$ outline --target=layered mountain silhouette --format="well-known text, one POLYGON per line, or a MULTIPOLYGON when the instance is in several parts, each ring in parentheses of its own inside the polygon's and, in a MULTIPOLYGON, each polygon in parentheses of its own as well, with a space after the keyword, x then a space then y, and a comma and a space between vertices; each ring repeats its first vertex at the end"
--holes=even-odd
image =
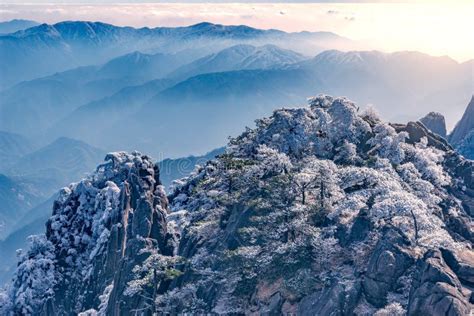
POLYGON ((41 201, 43 196, 32 187, 31 183, 22 180, 9 177, 0 173, 0 239, 4 238, 11 232, 14 225, 25 213, 27 211, 41 201))
POLYGON ((163 78, 170 71, 182 64, 186 59, 181 59, 173 55, 164 55, 160 54, 150 55, 139 53, 133 53, 112 60, 101 66, 94 66, 82 67, 55 74, 50 76, 21 83, 0 93, 2 100, 0 107, 0 123, 3 128, 29 135, 36 135, 40 132, 44 132, 48 128, 81 105, 110 96, 127 87, 143 84, 157 78, 163 78))
POLYGON ((51 214, 51 205, 53 205, 54 197, 52 197, 40 203, 34 207, 25 211, 23 215, 16 222, 9 231, 10 233, 2 238, 0 241, 0 255, 2 259, 0 266, 0 284, 5 284, 10 280, 15 270, 17 261, 16 254, 18 249, 28 249, 29 246, 28 241, 28 236, 40 234, 44 231, 45 225, 51 214))
POLYGON ((1 86, 10 86, 21 81, 43 76, 77 66, 102 63, 112 58, 138 50, 143 51, 169 53, 189 50, 211 52, 239 42, 257 42, 261 41, 285 43, 289 45, 295 41, 299 43, 306 42, 311 43, 312 47, 329 47, 329 45, 341 45, 350 43, 350 41, 331 33, 287 33, 276 30, 261 30, 245 26, 226 26, 208 23, 202 23, 186 27, 169 28, 165 27, 136 29, 129 27, 120 27, 98 22, 67 21, 52 25, 44 24, 11 34, 0 36, 0 65, 3 74, 1 86))
MULTIPOLYGON (((280 59, 280 53, 298 56, 285 50, 271 50, 275 55, 261 54, 262 48, 250 46, 234 46, 222 52, 182 66, 178 72, 195 69, 187 75, 192 76, 180 82, 176 79, 153 81, 137 84, 127 76, 139 64, 129 63, 130 67, 116 67, 115 79, 109 81, 87 80, 78 89, 76 84, 65 90, 63 83, 77 83, 74 72, 82 73, 77 70, 58 75, 61 86, 56 89, 60 95, 66 90, 65 99, 51 100, 56 94, 38 98, 40 102, 34 102, 32 98, 24 100, 31 92, 17 89, 10 94, 13 101, 7 101, 2 108, 5 125, 17 132, 40 129, 48 141, 63 136, 81 139, 93 145, 111 150, 115 148, 148 151, 155 155, 179 157, 206 151, 224 145, 226 135, 236 134, 243 125, 251 126, 255 117, 268 114, 276 107, 297 104, 305 100, 302 96, 317 92, 328 91, 335 94, 349 93, 361 104, 373 104, 382 115, 396 121, 415 119, 431 111, 441 111, 447 115, 447 126, 453 126, 457 113, 462 113, 466 96, 470 96, 472 89, 469 73, 464 64, 460 64, 448 58, 441 58, 415 53, 344 52, 336 51, 325 52, 312 59, 288 64, 280 59), (243 59, 262 60, 261 69, 226 71, 223 67, 226 54, 234 55, 242 49, 246 53, 240 58, 230 58, 234 63, 228 67, 244 67, 243 59), (143 129, 151 125, 157 131, 171 136, 169 144, 155 144, 143 129), (177 150, 172 139, 181 141, 190 146, 188 151, 177 150), (193 143, 187 135, 192 135, 197 127, 202 135, 198 141, 193 143), (31 102, 31 111, 15 113, 16 109, 25 108, 31 102), (49 112, 42 102, 53 104, 49 112), (405 73, 411 70, 417 75, 406 77, 405 73), (449 113, 445 113, 445 104, 451 104, 449 113), (95 126, 94 130, 87 128, 87 122, 95 126), (73 100, 67 99, 76 94, 81 96, 73 100), (16 119, 24 123, 19 125, 12 124, 16 119), (212 73, 197 74, 203 71, 216 71, 212 73)), ((110 66, 142 59, 142 55, 135 53, 112 61, 110 66)), ((93 74, 101 72, 94 67, 93 74)), ((38 89, 43 93, 50 90, 38 89)))
POLYGON ((35 149, 35 145, 31 141, 25 137, 21 135, 7 132, 3 131, 0 131, 0 162, 1 160, 0 168, 0 172, 6 170, 13 163, 19 158, 31 152, 35 149))
POLYGON ((61 187, 75 179, 80 179, 85 176, 85 172, 89 171, 94 166, 99 162, 104 154, 102 150, 96 148, 77 140, 61 137, 50 144, 22 157, 8 169, 8 174, 37 181, 42 183, 42 189, 47 193, 52 193, 61 187))
POLYGON ((293 51, 282 49, 274 45, 266 45, 261 47, 257 47, 250 45, 237 45, 225 49, 217 53, 204 57, 179 68, 169 75, 173 78, 186 79, 198 75, 208 73, 221 72, 237 70, 258 69, 273 68, 302 61, 305 57, 293 51))

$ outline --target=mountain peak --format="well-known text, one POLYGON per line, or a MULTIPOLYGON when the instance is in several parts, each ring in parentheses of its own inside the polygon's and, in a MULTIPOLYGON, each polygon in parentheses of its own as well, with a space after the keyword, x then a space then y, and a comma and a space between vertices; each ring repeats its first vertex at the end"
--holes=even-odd
POLYGON ((19 302, 22 297, 32 298, 11 306, 15 312, 29 313, 47 308, 62 314, 89 312, 103 314, 131 314, 135 309, 166 314, 285 313, 320 315, 339 313, 342 307, 349 312, 363 310, 373 314, 435 314, 439 310, 452 310, 454 315, 465 315, 472 307, 470 300, 471 273, 461 267, 473 265, 469 208, 474 182, 470 173, 474 165, 453 152, 447 143, 418 123, 388 124, 370 112, 359 113, 356 104, 346 98, 320 95, 309 100, 309 107, 278 109, 269 117, 258 120, 255 127, 230 140, 225 153, 199 167, 189 176, 175 183, 172 193, 167 198, 159 177, 159 169, 148 156, 138 153, 112 152, 91 176, 62 190, 56 202, 45 235, 35 238, 29 251, 21 255, 13 285, 8 295, 2 295, 5 301, 19 302), (30 280, 38 277, 39 288, 30 280))
POLYGON ((444 138, 446 138, 447 134, 446 125, 444 116, 440 113, 436 112, 431 112, 419 120, 428 128, 428 129, 444 138))
POLYGON ((471 130, 474 130, 474 95, 473 95, 461 119, 457 124, 449 136, 450 143, 456 144, 455 145, 459 143, 469 134, 471 130))

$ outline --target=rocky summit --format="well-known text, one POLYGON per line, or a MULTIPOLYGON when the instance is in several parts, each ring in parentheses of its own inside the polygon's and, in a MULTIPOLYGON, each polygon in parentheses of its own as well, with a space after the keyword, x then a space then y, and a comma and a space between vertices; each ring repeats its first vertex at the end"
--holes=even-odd
POLYGON ((431 131, 443 137, 443 138, 447 138, 447 134, 446 125, 445 119, 443 115, 437 112, 431 112, 419 120, 431 131))
POLYGON ((347 99, 321 95, 310 99, 307 107, 276 110, 271 117, 258 120, 255 127, 230 140, 225 153, 197 168, 186 178, 175 182, 167 197, 160 181, 158 168, 149 157, 138 153, 111 153, 89 178, 63 189, 54 204, 45 234, 31 238, 31 248, 21 253, 15 277, 0 296, 0 314, 76 315, 227 314, 368 315, 468 315, 474 308, 474 264, 472 216, 474 212, 474 163, 459 156, 447 142, 420 123, 392 124, 384 122, 372 111, 359 113, 357 106, 347 99))

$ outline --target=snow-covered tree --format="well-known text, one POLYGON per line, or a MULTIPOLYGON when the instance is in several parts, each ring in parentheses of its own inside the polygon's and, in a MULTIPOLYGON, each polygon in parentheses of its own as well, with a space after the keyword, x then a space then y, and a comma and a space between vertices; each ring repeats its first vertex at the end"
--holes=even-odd
POLYGON ((125 290, 124 294, 130 296, 138 295, 145 299, 145 305, 153 311, 155 308, 155 302, 158 296, 158 290, 161 284, 170 280, 180 275, 180 271, 175 269, 174 267, 179 260, 179 257, 166 256, 159 254, 155 248, 149 249, 151 253, 142 265, 138 265, 133 268, 134 278, 128 282, 128 286, 125 290))
POLYGON ((30 247, 28 251, 24 252, 20 252, 18 267, 14 279, 12 296, 14 307, 14 312, 19 314, 28 315, 36 313, 43 308, 46 301, 54 295, 54 287, 58 281, 58 275, 55 265, 56 260, 54 252, 54 247, 50 241, 48 241, 44 235, 29 236, 30 247))

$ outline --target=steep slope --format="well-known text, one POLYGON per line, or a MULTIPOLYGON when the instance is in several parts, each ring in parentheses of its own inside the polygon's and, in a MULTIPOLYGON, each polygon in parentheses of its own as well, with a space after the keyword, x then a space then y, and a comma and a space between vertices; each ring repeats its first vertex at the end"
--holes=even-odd
POLYGON ((474 160, 474 129, 472 129, 456 146, 456 150, 465 157, 469 159, 474 160))
POLYGON ((69 114, 78 107, 94 101, 98 101, 119 92, 126 87, 140 85, 155 79, 165 77, 168 72, 189 61, 187 57, 179 55, 165 55, 161 54, 149 55, 136 52, 131 54, 119 57, 99 66, 81 67, 38 79, 21 83, 1 93, 0 114, 0 128, 29 135, 36 135, 43 132, 65 116, 69 114))
POLYGON ((13 163, 19 158, 24 155, 34 150, 34 146, 31 141, 21 135, 17 134, 9 133, 4 131, 0 131, 0 171, 5 171, 13 163))
MULTIPOLYGON (((45 238, 37 237, 32 241, 37 245, 29 250, 45 255, 42 266, 47 269, 40 273, 41 267, 35 265, 35 258, 31 257, 31 265, 21 267, 31 271, 39 268, 37 277, 46 277, 41 284, 33 285, 34 289, 27 289, 24 296, 15 295, 14 310, 20 313, 42 312, 48 314, 60 313, 95 306, 101 302, 96 291, 102 292, 112 281, 117 285, 115 290, 108 286, 107 295, 121 295, 123 290, 122 285, 132 278, 132 270, 137 264, 141 264, 149 257, 155 256, 158 248, 162 254, 170 255, 165 217, 167 199, 160 185, 158 169, 148 157, 137 154, 116 153, 107 155, 105 164, 99 166, 96 173, 87 179, 63 189, 54 204, 53 215, 47 223, 48 242, 45 238), (54 267, 56 263, 63 266, 65 274, 70 274, 71 278, 59 278, 60 270, 54 267), (60 288, 63 294, 53 299, 50 285, 60 288), (55 244, 63 249, 56 254, 51 253, 53 239, 55 244), (78 297, 74 295, 88 291, 90 295, 78 297), (58 260, 52 258, 57 255, 63 258, 58 260), (39 298, 37 289, 43 292, 39 298), (108 243, 113 240, 114 246, 108 243)), ((4 309, 8 307, 4 300, 0 306, 4 309)), ((133 301, 129 301, 127 305, 133 308, 133 301)), ((121 308, 117 299, 117 308, 121 308)), ((116 308, 110 303, 110 309, 116 308)), ((18 279, 17 284, 23 282, 18 279)))
POLYGON ((8 170, 8 174, 28 179, 32 181, 37 181, 43 191, 50 194, 57 191, 57 189, 75 180, 80 180, 100 162, 104 152, 83 142, 63 137, 58 139, 44 147, 37 150, 21 158, 8 170))
POLYGON ((427 115, 420 119, 420 122, 424 124, 426 128, 444 138, 448 138, 447 137, 446 125, 444 116, 440 113, 436 112, 431 112, 427 114, 427 115))
POLYGON ((473 96, 464 113, 461 119, 450 134, 448 138, 451 144, 453 144, 459 152, 467 158, 474 160, 474 96, 473 96))
POLYGON ((2 259, 0 262, 0 284, 6 284, 13 276, 16 267, 17 259, 16 253, 18 249, 28 250, 28 237, 31 235, 35 235, 43 233, 45 229, 45 224, 51 215, 51 207, 55 199, 53 197, 26 211, 25 211, 23 216, 17 220, 15 225, 9 231, 10 233, 2 240, 0 240, 0 256, 2 259))
POLYGON ((473 163, 457 155, 444 139, 430 132, 421 124, 411 122, 405 125, 384 123, 371 112, 359 114, 356 105, 346 99, 320 96, 310 99, 310 107, 278 110, 270 117, 259 120, 256 127, 231 140, 226 153, 211 161, 181 182, 169 196, 170 207, 160 184, 158 167, 142 154, 111 153, 91 177, 62 191, 54 206, 53 215, 48 222, 46 236, 34 238, 32 248, 21 257, 12 286, 1 295, 3 312, 54 314, 70 314, 82 312, 105 314, 155 313, 160 314, 209 314, 392 315, 466 315, 473 307, 470 298, 474 264, 472 219, 474 194, 473 163))
MULTIPOLYGON (((145 84, 127 87, 110 96, 90 102, 81 106, 52 126, 46 133, 48 138, 58 137, 60 135, 82 140, 90 144, 103 148, 110 148, 112 143, 116 143, 117 139, 115 134, 110 132, 116 123, 125 117, 135 113, 144 104, 161 91, 173 85, 173 81, 165 79, 159 79, 146 82, 145 84), (94 125, 94 130, 89 127, 94 125)), ((128 129, 128 134, 138 135, 132 130, 128 129)), ((126 148, 130 147, 127 143, 126 148)))
POLYGON ((33 190, 31 190, 27 183, 24 183, 19 180, 13 179, 0 173, 0 239, 4 238, 11 230, 13 225, 24 215, 26 211, 34 206, 42 200, 42 196, 33 190))
POLYGON ((201 74, 208 73, 252 69, 262 69, 276 67, 301 61, 305 58, 301 55, 293 51, 282 49, 273 45, 266 45, 261 47, 257 47, 250 45, 245 45, 241 44, 227 48, 219 52, 202 58, 192 62, 179 68, 170 75, 172 78, 185 79, 201 74))
POLYGON ((470 131, 474 129, 474 96, 472 96, 471 100, 468 105, 461 119, 457 124, 449 136, 450 143, 456 144, 462 141, 470 132, 470 131))
POLYGON ((3 34, 13 33, 22 30, 39 25, 41 23, 35 22, 37 21, 18 19, 13 19, 13 20, 2 22, 0 22, 0 35, 3 34))

